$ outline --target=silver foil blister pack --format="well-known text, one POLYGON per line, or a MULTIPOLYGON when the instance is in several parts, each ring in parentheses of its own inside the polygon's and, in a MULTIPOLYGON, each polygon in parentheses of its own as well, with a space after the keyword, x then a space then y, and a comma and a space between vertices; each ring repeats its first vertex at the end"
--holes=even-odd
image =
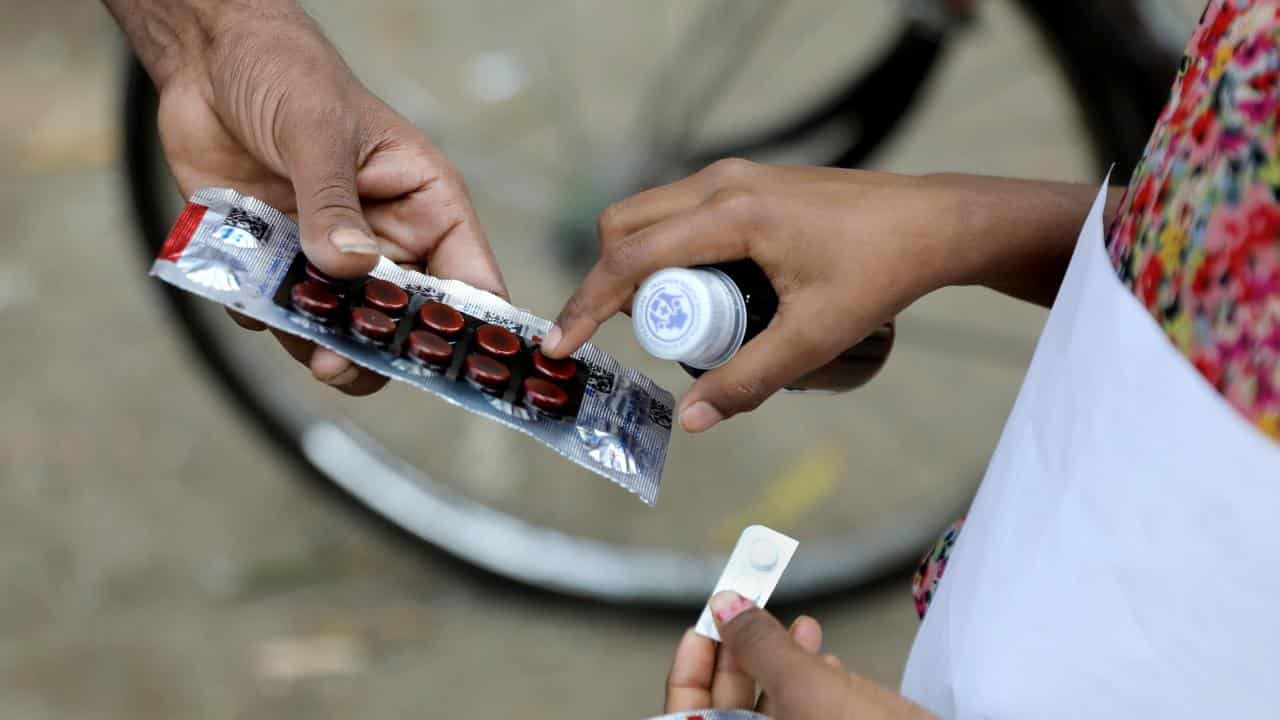
POLYGON ((384 280, 407 292, 409 305, 390 340, 375 345, 347 327, 356 301, 341 295, 342 311, 325 320, 297 310, 290 299, 293 286, 306 280, 297 224, 264 202, 229 189, 204 189, 194 193, 152 266, 151 274, 172 285, 221 304, 279 330, 311 340, 372 371, 432 393, 450 403, 529 435, 581 466, 615 482, 652 506, 656 501, 671 431, 673 396, 635 369, 627 368, 590 343, 575 352, 575 379, 563 381, 572 400, 564 412, 546 412, 530 402, 526 385, 521 387, 522 371, 532 376, 528 360, 552 324, 492 294, 463 283, 407 270, 383 258, 365 281, 384 280), (521 352, 506 389, 500 392, 472 381, 472 356, 437 367, 406 356, 408 336, 423 305, 440 302, 460 312, 467 321, 466 342, 473 342, 480 326, 494 325, 512 332, 520 341, 521 352))

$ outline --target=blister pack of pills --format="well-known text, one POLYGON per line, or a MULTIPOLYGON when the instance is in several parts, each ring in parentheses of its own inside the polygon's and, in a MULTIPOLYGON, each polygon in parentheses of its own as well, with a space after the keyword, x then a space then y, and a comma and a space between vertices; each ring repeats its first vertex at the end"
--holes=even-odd
MULTIPOLYGON (((752 602, 758 607, 764 607, 780 580, 798 545, 797 541, 783 534, 761 525, 751 525, 743 531, 711 595, 727 590, 736 592, 752 602)), ((709 605, 703 611, 695 627, 697 633, 718 642, 720 638, 709 605)))
POLYGON ((465 284, 405 269, 383 258, 367 278, 339 281, 316 270, 303 256, 296 223, 264 202, 229 189, 205 189, 194 193, 152 266, 151 274, 170 284, 223 305, 277 329, 310 340, 374 372, 427 391, 448 402, 530 436, 579 465, 612 480, 650 505, 656 503, 671 430, 674 397, 638 371, 625 367, 590 343, 566 359, 546 358, 538 346, 552 324, 490 293, 465 284))
MULTIPOLYGON (((735 591, 759 607, 764 607, 799 545, 797 541, 772 529, 759 525, 753 525, 746 528, 740 536, 711 595, 728 590, 735 591)), ((674 713, 653 718, 648 720, 770 720, 767 716, 748 710, 703 710, 674 713)), ((708 605, 703 611, 695 627, 697 633, 718 642, 720 638, 708 605)))

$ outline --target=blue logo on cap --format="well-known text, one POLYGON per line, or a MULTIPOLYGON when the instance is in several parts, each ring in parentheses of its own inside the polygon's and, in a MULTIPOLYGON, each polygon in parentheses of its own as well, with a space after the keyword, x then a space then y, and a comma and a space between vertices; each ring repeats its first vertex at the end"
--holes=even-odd
POLYGON ((683 288, 673 285, 663 285, 655 289, 643 311, 649 331, 657 338, 665 342, 674 342, 679 340, 690 330, 692 323, 692 304, 688 295, 683 288))

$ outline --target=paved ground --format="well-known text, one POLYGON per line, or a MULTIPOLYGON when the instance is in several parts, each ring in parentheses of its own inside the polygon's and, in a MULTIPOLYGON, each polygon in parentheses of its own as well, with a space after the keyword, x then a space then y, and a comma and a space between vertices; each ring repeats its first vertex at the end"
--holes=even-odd
MULTIPOLYGON (((93 2, 0 3, 0 716, 22 718, 638 717, 655 710, 671 647, 692 616, 618 610, 515 590, 427 552, 414 553, 308 492, 192 366, 146 280, 121 198, 115 117, 119 41, 107 17, 93 2)), ((848 452, 862 484, 844 486, 840 507, 855 506, 860 519, 939 485, 940 474, 980 462, 999 430, 1040 318, 1039 312, 995 304, 981 293, 954 292, 916 310, 914 328, 960 328, 948 334, 914 331, 904 322, 904 348, 894 369, 861 402, 878 413, 848 421, 858 432, 835 433, 826 441, 848 452), (1004 340, 1000 363, 972 361, 973 346, 984 331, 1004 340), (890 467, 903 479, 897 490, 871 482, 890 467)), ((883 162, 901 170, 968 169, 1056 177, 1089 178, 1089 162, 1040 53, 1003 3, 991 2, 986 20, 937 86, 930 106, 883 162)), ((830 648, 869 676, 895 683, 914 629, 906 577, 897 576, 855 593, 802 608, 827 622, 830 648)), ((776 410, 743 434, 699 448, 680 438, 668 474, 671 516, 600 513, 649 538, 658 528, 676 527, 683 498, 709 513, 717 495, 708 488, 725 472, 707 459, 756 445, 745 437, 776 439, 758 447, 767 465, 771 453, 797 452, 780 432, 781 418, 805 416, 803 405, 776 410), (705 484, 701 495, 679 488, 705 484)), ((321 8, 359 66, 370 64, 371 39, 342 28, 338 10, 321 8)), ((533 279, 514 282, 537 310, 552 312, 558 299, 533 279)), ((846 40, 830 27, 814 33, 814 57, 846 40)), ((508 267, 519 266, 518 250, 505 251, 508 267)), ((384 16, 379 32, 404 28, 384 16)), ((500 240, 502 209, 491 210, 500 240)))

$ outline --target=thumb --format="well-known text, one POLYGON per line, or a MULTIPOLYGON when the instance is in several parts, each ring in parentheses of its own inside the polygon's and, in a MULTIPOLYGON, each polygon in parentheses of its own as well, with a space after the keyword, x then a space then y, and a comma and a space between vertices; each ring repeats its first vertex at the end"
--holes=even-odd
POLYGON ((840 350, 831 343, 834 334, 818 332, 811 325, 821 321, 821 314, 793 310, 785 315, 780 312, 762 333, 744 345, 728 363, 701 376, 683 398, 679 415, 682 427, 688 432, 699 433, 709 429, 728 417, 753 410, 785 386, 836 357, 840 350))
POLYGON ((823 717, 823 713, 837 707, 843 691, 842 673, 835 673, 816 655, 808 653, 776 618, 736 592, 725 591, 712 596, 710 606, 724 647, 775 703, 780 717, 805 719, 823 717))
POLYGON ((331 133, 324 137, 302 137, 290 160, 288 169, 297 198, 302 246, 305 254, 316 267, 327 274, 341 278, 357 277, 368 273, 377 263, 379 255, 378 242, 363 215, 355 184, 358 158, 357 145, 354 137, 345 137, 343 133, 331 133))

